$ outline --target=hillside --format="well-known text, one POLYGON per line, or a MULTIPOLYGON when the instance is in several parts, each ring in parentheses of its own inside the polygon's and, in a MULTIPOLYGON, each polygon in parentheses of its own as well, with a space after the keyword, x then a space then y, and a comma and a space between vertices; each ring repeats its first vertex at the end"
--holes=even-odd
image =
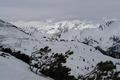
MULTIPOLYGON (((79 21, 67 21, 51 23, 45 23, 39 22, 39 24, 35 23, 23 23, 25 24, 20 23, 16 23, 13 25, 9 23, 2 21, 0 23, 0 46, 11 48, 12 50, 19 51, 28 55, 31 55, 31 53, 42 48, 46 46, 49 46, 52 50, 52 52, 59 53, 63 53, 67 51, 68 50, 70 50, 74 52, 74 54, 67 59, 67 63, 65 65, 71 69, 71 74, 73 74, 75 76, 84 75, 90 72, 95 68, 96 64, 102 61, 112 61, 115 63, 113 64, 120 63, 120 58, 115 57, 103 54, 100 50, 101 49, 102 50, 107 53, 106 51, 110 51, 113 46, 118 46, 117 48, 115 47, 116 50, 119 51, 119 45, 120 36, 119 32, 120 30, 119 25, 120 27, 120 22, 118 21, 110 20, 108 21, 107 21, 102 24, 97 24, 87 23, 79 21), (117 36, 117 41, 114 41, 112 37, 114 36, 117 36), (96 49, 96 47, 97 47, 101 48, 99 49, 96 49), (19 27, 14 27, 14 25, 17 26, 19 27)), ((27 67, 20 67, 21 70, 22 68, 26 71, 25 74, 29 74, 29 73, 26 72, 30 70, 25 69, 27 67)), ((19 61, 12 59, 11 63, 14 64, 12 63, 18 64, 15 62, 19 62, 19 61)), ((120 68, 120 65, 117 65, 117 69, 119 72, 120 68)), ((1 61, 5 60, 7 60, 1 57, 0 58, 0 59, 4 59, 1 61)), ((112 54, 116 53, 113 50, 112 54)), ((4 75, 1 72, 0 76, 4 75)), ((6 67, 6 69, 9 69, 9 67, 6 67)), ((119 55, 120 53, 118 52, 117 55, 119 55)), ((0 63, 4 63, 5 62, 0 62, 0 63)), ((20 64, 23 65, 24 65, 24 63, 20 64)), ((31 76, 33 74, 31 73, 30 73, 31 76)), ((3 78, 3 80, 7 80, 5 79, 3 78)), ((5 66, 8 64, 4 65, 5 66)))

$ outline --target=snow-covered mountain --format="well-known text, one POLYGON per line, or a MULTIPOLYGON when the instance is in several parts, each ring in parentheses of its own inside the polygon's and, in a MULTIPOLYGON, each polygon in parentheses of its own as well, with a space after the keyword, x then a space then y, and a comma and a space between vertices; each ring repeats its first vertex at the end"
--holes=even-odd
MULTIPOLYGON (((95 48, 98 47, 104 51, 109 51, 109 50, 114 47, 118 52, 120 49, 119 45, 118 47, 120 40, 120 27, 120 23, 119 21, 111 20, 106 21, 102 24, 95 24, 88 22, 84 22, 77 20, 69 21, 49 22, 12 22, 14 25, 11 24, 0 20, 0 45, 5 47, 9 47, 13 49, 13 50, 20 51, 28 55, 29 55, 36 50, 37 50, 46 46, 49 46, 52 50, 52 52, 60 53, 64 53, 65 51, 70 50, 74 52, 74 54, 67 59, 67 63, 65 65, 71 68, 71 74, 76 75, 74 76, 84 75, 88 73, 93 70, 97 63, 101 61, 105 61, 110 60, 114 62, 115 63, 120 63, 120 59, 112 58, 112 56, 106 55, 105 55, 98 49, 95 48), (116 47, 117 45, 117 49, 116 47)), ((120 65, 117 65, 117 69, 119 72, 120 68, 120 65)), ((116 53, 119 55, 120 53, 116 53)))

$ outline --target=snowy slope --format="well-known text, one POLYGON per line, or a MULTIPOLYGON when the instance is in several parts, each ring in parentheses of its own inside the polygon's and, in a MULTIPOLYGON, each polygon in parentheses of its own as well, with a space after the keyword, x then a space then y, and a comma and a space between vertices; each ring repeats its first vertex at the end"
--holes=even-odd
MULTIPOLYGON (((107 48, 112 47, 114 42, 109 38, 112 37, 112 36, 118 34, 117 36, 119 36, 119 32, 120 28, 119 29, 120 22, 115 21, 108 26, 106 23, 106 22, 100 25, 98 24, 87 23, 76 20, 72 21, 64 21, 52 23, 53 22, 31 22, 27 23, 23 22, 15 22, 14 24, 18 26, 18 28, 19 28, 28 33, 32 35, 30 35, 26 34, 17 29, 10 26, 8 27, 7 28, 5 23, 4 27, 2 27, 4 23, 2 22, 1 21, 0 33, 2 37, 0 39, 1 40, 0 45, 4 45, 6 47, 6 45, 10 45, 7 47, 11 47, 12 49, 19 50, 23 52, 28 55, 29 55, 36 50, 37 50, 46 46, 49 46, 52 50, 52 52, 61 53, 63 53, 69 50, 73 51, 74 53, 67 61, 67 62, 65 65, 71 68, 71 74, 75 75, 76 76, 83 74, 83 75, 88 73, 93 70, 96 64, 101 61, 105 61, 110 60, 114 62, 115 63, 120 63, 120 59, 115 59, 108 56, 104 55, 98 50, 97 50, 93 47, 99 46, 104 50, 109 49, 107 48), (82 43, 85 42, 86 38, 91 41, 90 42, 88 45, 82 43), (4 34, 6 34, 8 35, 4 35, 4 34), (60 37, 57 36, 60 35, 60 37), (5 29, 3 28, 6 27, 5 29), (9 30, 9 34, 8 32, 9 30)), ((118 65, 117 69, 120 70, 120 65, 118 65)))
POLYGON ((0 43, 1 45, 6 45, 10 43, 11 44, 19 42, 20 40, 24 40, 29 38, 30 36, 25 32, 21 29, 9 23, 5 22, 1 20, 0 21, 0 43), (4 43, 5 43, 6 44, 4 44, 4 43))
MULTIPOLYGON (((29 66, 23 62, 11 56, 6 53, 4 53, 8 55, 5 57, 0 56, 0 80, 53 80, 51 79, 46 77, 41 74, 40 76, 35 74, 29 70, 29 66)), ((0 52, 0 54, 2 53, 4 52, 0 52)))
MULTIPOLYGON (((31 43, 31 45, 33 41, 34 44, 35 39, 32 38, 32 36, 25 32, 20 28, 15 26, 14 25, 4 21, 0 20, 0 45, 6 47, 13 48, 11 49, 19 50, 23 51, 27 49, 25 48, 27 48, 29 43, 31 43), (22 46, 23 45, 25 46, 22 46)), ((37 41, 36 45, 38 43, 37 41)), ((29 46, 32 47, 34 46, 29 46)))
MULTIPOLYGON (((108 61, 110 60, 114 62, 115 63, 119 63, 120 61, 119 59, 115 59, 108 56, 103 55, 103 54, 94 48, 90 46, 88 46, 82 43, 78 43, 77 41, 71 42, 73 41, 68 42, 64 42, 65 41, 61 42, 45 42, 41 45, 38 46, 41 47, 41 48, 46 46, 46 45, 50 47, 52 50, 52 52, 64 53, 65 52, 68 50, 70 50, 74 52, 75 53, 71 56, 70 57, 65 65, 66 65, 72 69, 72 72, 71 73, 76 76, 80 75, 78 74, 83 74, 83 75, 88 73, 93 70, 97 63, 101 61, 105 61, 109 60, 108 61), (90 69, 85 69, 85 68, 89 68, 90 69)), ((120 67, 119 65, 118 69, 120 67)))

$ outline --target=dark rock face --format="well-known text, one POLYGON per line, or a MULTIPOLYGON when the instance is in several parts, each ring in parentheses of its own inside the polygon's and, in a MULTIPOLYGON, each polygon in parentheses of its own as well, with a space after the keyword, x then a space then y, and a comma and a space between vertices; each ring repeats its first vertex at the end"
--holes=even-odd
MULTIPOLYGON (((94 48, 98 50, 103 54, 109 56, 113 58, 120 59, 120 53, 118 49, 118 52, 114 50, 117 50, 113 47, 111 47, 106 51, 105 51, 101 48, 98 46, 94 48)), ((119 48, 120 50, 120 47, 119 48)))

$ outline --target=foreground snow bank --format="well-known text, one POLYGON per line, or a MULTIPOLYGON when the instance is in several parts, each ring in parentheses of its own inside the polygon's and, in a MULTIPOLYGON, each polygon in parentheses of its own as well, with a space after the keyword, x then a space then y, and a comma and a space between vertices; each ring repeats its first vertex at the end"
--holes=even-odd
MULTIPOLYGON (((21 61, 16 59, 17 58, 15 58, 11 56, 4 57, 0 56, 0 80, 52 80, 48 78, 45 78, 41 73, 41 76, 37 75, 33 73, 29 70, 28 65, 21 61)), ((1 51, 0 54, 2 53, 1 51)))

